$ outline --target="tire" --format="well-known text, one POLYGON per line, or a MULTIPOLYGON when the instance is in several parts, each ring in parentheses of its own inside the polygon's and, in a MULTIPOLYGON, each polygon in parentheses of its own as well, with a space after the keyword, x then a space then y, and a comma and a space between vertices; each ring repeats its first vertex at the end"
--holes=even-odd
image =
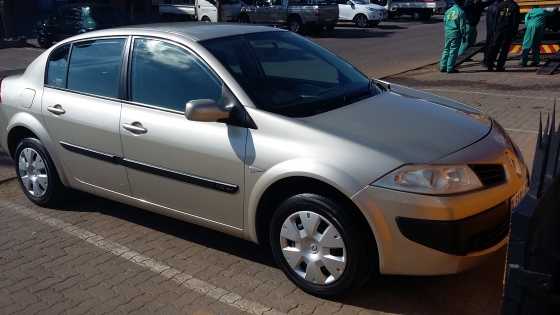
POLYGON ((369 22, 367 18, 364 14, 358 14, 354 17, 353 21, 355 24, 357 26, 361 28, 365 28, 369 26, 369 22))
POLYGON ((29 200, 38 205, 44 207, 51 207, 59 205, 66 190, 59 178, 57 171, 47 150, 39 140, 34 138, 24 138, 17 145, 14 157, 17 177, 21 187, 24 193, 29 200))
POLYGON ((248 15, 247 14, 243 14, 239 16, 239 22, 242 23, 248 23, 246 24, 250 23, 250 19, 248 15))
POLYGON ((201 19, 202 22, 211 23, 211 19, 207 16, 203 16, 201 19))
POLYGON ((53 40, 47 37, 46 37, 39 35, 37 39, 38 44, 40 48, 46 49, 51 47, 53 43, 53 40))
POLYGON ((300 18, 298 17, 290 17, 288 20, 288 29, 293 32, 296 33, 300 34, 303 33, 303 24, 300 18))
POLYGON ((430 10, 421 10, 423 11, 415 12, 414 14, 414 18, 419 20, 422 21, 428 21, 431 19, 432 15, 432 11, 430 10))
POLYGON ((284 201, 273 214, 270 226, 269 240, 274 259, 290 280, 307 293, 321 297, 329 297, 342 295, 364 284, 377 268, 377 250, 375 245, 365 240, 361 222, 350 209, 337 202, 322 196, 308 193, 293 196, 284 201), (301 237, 300 232, 307 231, 313 231, 313 237, 301 237), (327 247, 318 240, 326 237, 329 243, 327 247), (283 253, 289 253, 288 258, 283 253))

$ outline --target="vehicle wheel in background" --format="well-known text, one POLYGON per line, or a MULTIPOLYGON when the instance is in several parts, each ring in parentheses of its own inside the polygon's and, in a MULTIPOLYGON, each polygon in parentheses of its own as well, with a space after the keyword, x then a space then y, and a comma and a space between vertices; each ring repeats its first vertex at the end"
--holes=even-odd
POLYGON ((241 14, 239 17, 239 22, 242 23, 250 23, 250 19, 248 15, 246 14, 241 14))
POLYGON ((293 16, 288 19, 288 29, 291 31, 295 33, 299 33, 299 34, 303 33, 303 24, 300 18, 296 16, 293 16))
POLYGON ((363 285, 377 268, 377 252, 375 244, 371 244, 363 229, 363 225, 355 213, 341 203, 319 195, 307 193, 291 197, 284 201, 274 213, 271 220, 269 240, 273 255, 276 262, 290 279, 303 290, 311 294, 323 297, 338 295, 349 292, 354 288, 363 285))
POLYGON ((211 21, 211 19, 207 16, 203 16, 201 19, 202 22, 205 22, 210 23, 211 21))
POLYGON ((432 10, 421 10, 423 11, 415 12, 414 14, 414 18, 421 21, 427 21, 431 19, 433 13, 432 10))
POLYGON ((51 47, 53 43, 54 42, 46 38, 40 37, 37 38, 37 39, 39 47, 46 49, 51 47))
POLYGON ((367 17, 363 14, 357 14, 354 18, 353 23, 354 21, 355 25, 361 28, 365 28, 368 27, 369 23, 367 17))
POLYGON ((377 27, 380 23, 380 21, 370 21, 369 24, 370 27, 377 27))
POLYGON ((66 189, 61 182, 53 162, 46 149, 38 139, 32 138, 25 138, 19 142, 14 155, 16 173, 20 184, 27 198, 38 205, 47 207, 56 206, 61 201, 66 189))

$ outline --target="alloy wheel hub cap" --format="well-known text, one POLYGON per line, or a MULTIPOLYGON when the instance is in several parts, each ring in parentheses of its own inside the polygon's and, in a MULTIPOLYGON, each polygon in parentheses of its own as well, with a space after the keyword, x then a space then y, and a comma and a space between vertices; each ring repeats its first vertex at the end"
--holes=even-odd
POLYGON ((324 217, 312 211, 300 211, 294 213, 284 220, 280 234, 280 243, 283 256, 290 267, 298 276, 305 280, 317 285, 327 285, 339 279, 345 270, 347 259, 344 241, 341 235, 335 226, 328 220, 324 217))
POLYGON ((20 179, 28 193, 35 197, 41 197, 46 193, 48 186, 48 176, 46 167, 44 161, 37 151, 31 148, 25 148, 20 153, 18 160, 18 167, 20 179))

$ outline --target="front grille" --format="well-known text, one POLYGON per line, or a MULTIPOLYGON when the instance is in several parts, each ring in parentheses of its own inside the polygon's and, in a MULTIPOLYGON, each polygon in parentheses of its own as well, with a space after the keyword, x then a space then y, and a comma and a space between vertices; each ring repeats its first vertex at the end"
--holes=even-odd
POLYGON ((471 168, 478 177, 484 186, 489 187, 498 185, 502 184, 506 182, 506 176, 504 167, 500 164, 475 164, 470 166, 471 168))

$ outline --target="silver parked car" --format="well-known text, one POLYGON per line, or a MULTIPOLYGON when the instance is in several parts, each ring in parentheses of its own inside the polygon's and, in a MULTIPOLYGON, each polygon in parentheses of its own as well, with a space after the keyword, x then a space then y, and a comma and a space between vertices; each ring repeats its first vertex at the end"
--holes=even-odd
POLYGON ((176 24, 102 30, 69 38, 41 54, 22 75, 5 78, 1 85, 0 128, 1 146, 13 157, 21 187, 29 199, 40 206, 51 206, 64 200, 66 188, 72 188, 201 225, 269 246, 275 259, 287 276, 305 291, 321 296, 338 295, 365 282, 371 274, 433 275, 455 273, 473 267, 507 242, 509 211, 517 203, 527 182, 527 171, 518 149, 498 124, 466 105, 415 90, 369 79, 350 64, 312 42, 293 33, 269 27, 245 25, 176 24))

